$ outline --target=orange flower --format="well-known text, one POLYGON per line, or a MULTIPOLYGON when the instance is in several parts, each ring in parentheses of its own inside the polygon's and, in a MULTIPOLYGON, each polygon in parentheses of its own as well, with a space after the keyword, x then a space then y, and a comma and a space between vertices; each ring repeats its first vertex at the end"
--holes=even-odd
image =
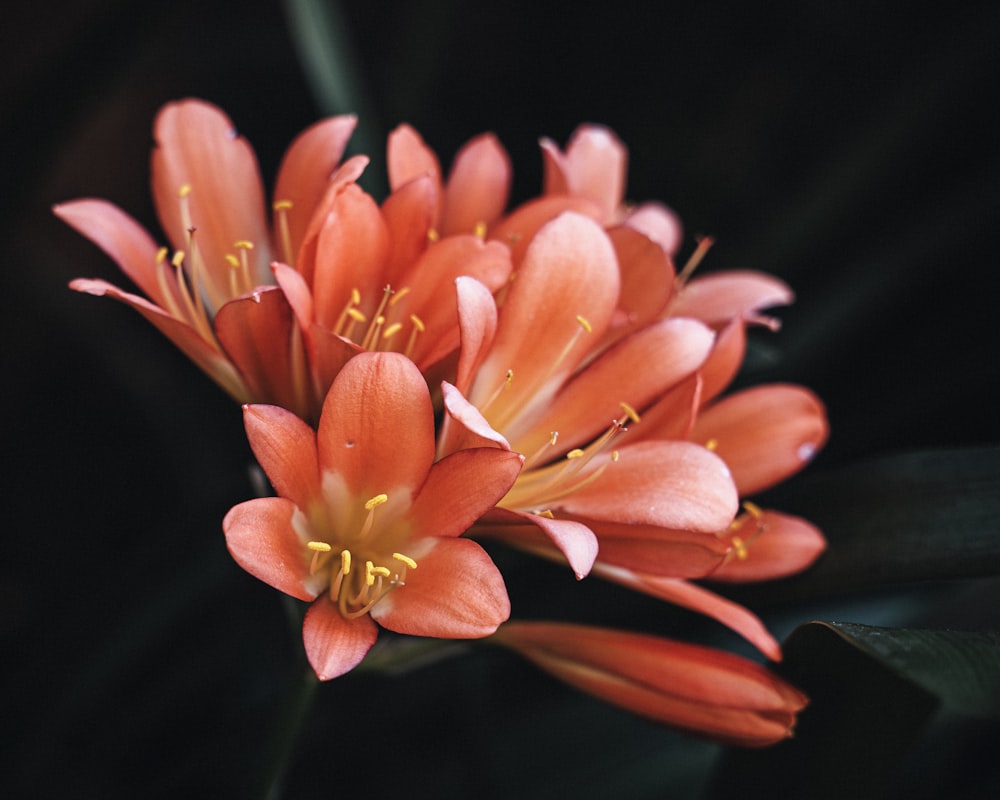
POLYGON ((771 745, 791 736, 797 715, 809 702, 802 693, 762 666, 733 654, 653 636, 567 624, 522 622, 504 624, 492 639, 514 650, 553 675, 575 687, 628 710, 685 731, 730 744, 754 747, 771 745))
POLYGON ((245 405, 245 422, 251 446, 279 496, 250 500, 231 509, 223 524, 229 551, 244 570, 297 599, 313 601, 304 618, 303 635, 308 659, 321 680, 336 677, 356 667, 376 640, 377 624, 399 633, 446 638, 477 638, 489 635, 509 616, 509 602, 502 577, 481 546, 459 536, 509 489, 522 463, 518 455, 495 448, 462 450, 434 464, 434 414, 425 381, 411 361, 393 353, 364 353, 351 360, 333 381, 316 431, 288 411, 268 405, 245 405))

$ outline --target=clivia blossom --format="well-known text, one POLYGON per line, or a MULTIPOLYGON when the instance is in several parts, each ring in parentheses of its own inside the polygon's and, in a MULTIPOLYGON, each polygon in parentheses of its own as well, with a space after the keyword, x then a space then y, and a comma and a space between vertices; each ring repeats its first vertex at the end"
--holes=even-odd
POLYGON ((254 453, 279 496, 246 501, 230 510, 223 523, 228 548, 236 561, 250 573, 292 597, 312 602, 304 618, 303 635, 308 659, 320 679, 331 679, 356 667, 377 639, 378 625, 398 633, 443 638, 479 638, 490 635, 509 616, 510 606, 502 576, 484 550, 472 540, 458 537, 508 489, 522 463, 518 454, 494 448, 466 449, 434 463, 434 414, 425 381, 411 361, 395 353, 364 353, 351 360, 334 380, 326 399, 316 432, 288 410, 266 405, 245 406, 245 427, 254 453))

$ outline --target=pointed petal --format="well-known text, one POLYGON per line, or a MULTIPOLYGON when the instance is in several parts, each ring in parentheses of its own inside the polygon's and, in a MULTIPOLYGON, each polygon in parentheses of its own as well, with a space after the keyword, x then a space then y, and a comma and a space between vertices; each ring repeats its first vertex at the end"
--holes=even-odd
POLYGON ((762 309, 789 304, 795 299, 789 287, 777 278, 760 272, 733 270, 697 277, 687 282, 671 303, 670 312, 671 316, 687 316, 700 319, 713 326, 721 326, 736 318, 772 324, 756 313, 762 309))
POLYGON ((746 559, 730 558, 709 576, 713 580, 729 582, 743 582, 779 579, 801 572, 810 566, 826 549, 826 540, 817 528, 804 519, 771 510, 765 510, 760 520, 747 519, 749 531, 736 531, 747 544, 746 559))
POLYGON ((467 143, 456 155, 447 183, 441 227, 444 235, 459 233, 473 233, 479 225, 489 226, 500 217, 506 206, 511 180, 511 169, 510 160, 501 144, 493 134, 483 134, 467 143))
POLYGON ((249 442, 258 462, 279 495, 292 501, 299 508, 307 512, 312 504, 321 500, 316 434, 308 425, 290 411, 271 405, 246 405, 243 410, 244 422, 249 442))
POLYGON ((567 212, 543 227, 532 241, 502 307, 496 337, 490 354, 483 362, 469 399, 477 405, 483 404, 503 382, 508 369, 515 371, 514 380, 496 401, 487 418, 519 416, 522 410, 542 407, 600 337, 607 326, 617 303, 619 285, 618 264, 610 241, 601 227, 587 217, 567 212), (593 332, 584 332, 580 317, 586 320, 593 332))
POLYGON ((560 157, 554 144, 548 140, 541 141, 543 153, 547 158, 545 195, 568 190, 573 194, 582 196, 594 202, 601 208, 603 221, 609 222, 613 220, 624 197, 627 168, 627 149, 609 128, 596 125, 582 125, 575 131, 568 144, 565 154, 560 157), (555 174, 557 168, 562 174, 562 180, 557 180, 555 174))
MULTIPOLYGON (((512 442, 513 449, 532 454, 556 431, 561 433, 557 445, 549 451, 554 458, 595 438, 608 428, 609 422, 622 416, 622 403, 627 403, 634 409, 643 409, 659 396, 699 367, 711 351, 714 335, 706 326, 694 320, 670 319, 648 326, 621 340, 588 365, 562 388, 539 421, 512 442)), ((641 419, 634 427, 643 427, 641 419)))
POLYGON ((333 383, 324 405, 318 429, 318 447, 321 470, 341 474, 351 495, 366 498, 379 494, 403 491, 415 492, 424 482, 434 458, 434 416, 428 389, 419 370, 407 357, 393 353, 362 353, 347 362, 333 383))
POLYGON ((343 155, 348 142, 356 126, 357 118, 353 115, 342 115, 319 121, 306 129, 294 140, 284 155, 277 177, 274 195, 274 202, 291 202, 291 207, 286 210, 284 219, 287 220, 288 241, 282 241, 282 216, 276 210, 274 216, 274 229, 277 233, 278 253, 290 264, 294 264, 308 225, 323 196, 332 175, 343 155))
POLYGON ((491 537, 527 551, 550 558, 564 558, 579 581, 590 573, 598 553, 598 540, 592 530, 584 524, 573 520, 559 519, 497 507, 489 512, 473 530, 473 534, 491 537))
POLYGON ((586 198, 569 195, 558 195, 534 199, 520 206, 503 219, 489 231, 489 238, 510 246, 513 262, 517 267, 523 261, 527 248, 541 227, 565 212, 574 212, 587 216, 596 221, 601 222, 601 211, 597 205, 586 198))
POLYGON ((402 285, 401 277, 427 247, 429 242, 429 233, 433 225, 438 194, 438 190, 432 178, 426 175, 415 179, 399 188, 383 201, 381 209, 390 235, 391 248, 386 267, 386 281, 392 285, 402 285))
POLYGON ((330 680, 348 672, 359 664, 377 640, 378 628, 367 614, 353 619, 343 617, 334 603, 324 593, 307 610, 303 623, 303 639, 308 660, 320 680, 330 680))
POLYGON ((93 199, 82 199, 53 206, 53 211, 58 217, 93 242, 112 258, 127 276, 157 305, 164 306, 166 302, 156 277, 157 264, 156 259, 158 248, 154 240, 138 222, 119 208, 103 200, 93 199))
POLYGON ((725 652, 648 635, 583 626, 541 622, 537 623, 507 623, 494 639, 514 649, 560 679, 615 704, 661 722, 724 741, 747 746, 763 746, 790 737, 796 714, 809 702, 802 693, 765 668, 746 659, 725 652))
POLYGON ((473 540, 452 538, 443 539, 432 538, 421 541, 408 552, 418 562, 418 567, 407 572, 406 583, 390 593, 373 608, 371 614, 383 627, 404 634, 445 638, 480 638, 492 634, 500 624, 509 618, 510 604, 502 576, 486 552, 473 540))
POLYGON ((295 338, 301 336, 294 324, 292 311, 282 291, 276 287, 260 290, 228 302, 219 309, 214 322, 217 337, 222 347, 243 378, 253 401, 272 403, 292 410, 301 415, 309 413, 310 397, 303 354, 299 343, 296 363, 295 338))
POLYGON ((69 284, 72 289, 97 296, 109 296, 130 306, 136 310, 166 336, 191 360, 240 403, 250 400, 249 391, 238 372, 214 342, 206 340, 187 323, 177 318, 140 296, 126 292, 105 281, 88 279, 76 279, 69 284))
POLYGON ((753 387, 726 397, 701 412, 690 437, 695 441, 715 440, 717 444, 715 451, 728 465, 741 495, 746 496, 772 486, 803 468, 826 442, 829 430, 824 407, 813 393, 802 387, 780 384, 753 387))
POLYGON ((197 229, 197 248, 205 267, 202 277, 212 305, 217 308, 230 297, 229 280, 230 268, 225 259, 226 254, 232 252, 234 242, 245 240, 253 243, 255 249, 249 253, 253 281, 258 284, 268 281, 271 246, 262 187, 256 156, 246 139, 238 135, 231 120, 217 107, 199 100, 185 100, 164 105, 154 124, 157 145, 152 155, 152 178, 154 195, 161 224, 176 249, 189 251, 188 224, 197 229), (191 187, 189 196, 190 220, 184 218, 179 193, 183 186, 191 187))
POLYGON ((675 212, 662 204, 648 201, 630 210, 623 221, 624 225, 642 233, 661 247, 664 252, 668 257, 673 258, 679 250, 683 240, 683 227, 679 218, 675 212))
POLYGON ((780 646, 758 617, 746 608, 700 586, 682 579, 665 578, 628 570, 598 562, 594 566, 594 574, 702 614, 714 619, 742 636, 771 661, 781 661, 780 646))
POLYGON ((513 484, 522 466, 523 457, 511 451, 493 447, 459 450, 434 464, 425 483, 414 501, 409 515, 415 531, 421 536, 452 537, 461 535, 479 518, 493 507, 506 493, 513 484))
POLYGON ((317 593, 309 583, 309 565, 304 544, 296 528, 295 518, 304 519, 291 500, 279 496, 246 501, 232 508, 224 519, 223 524, 227 547, 236 562, 246 571, 280 591, 302 600, 312 600, 317 593))
MULTIPOLYGON (((389 134, 387 144, 387 166, 391 191, 395 191, 410 181, 429 174, 439 188, 441 183, 441 174, 440 164, 436 155, 424 142, 415 129, 408 125, 402 124, 389 134)), ((440 198, 440 188, 437 193, 440 198)))
POLYGON ((574 516, 634 524, 651 524, 666 528, 685 529, 710 533, 726 528, 737 511, 737 495, 729 472, 722 460, 704 448, 688 442, 642 442, 621 448, 619 461, 613 463, 604 455, 593 458, 593 469, 606 462, 608 466, 596 480, 554 504, 574 516))

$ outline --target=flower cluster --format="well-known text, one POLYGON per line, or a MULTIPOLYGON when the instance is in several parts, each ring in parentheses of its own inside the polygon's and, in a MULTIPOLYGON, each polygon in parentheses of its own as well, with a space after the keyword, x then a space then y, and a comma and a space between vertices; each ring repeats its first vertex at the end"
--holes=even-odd
POLYGON ((583 125, 564 150, 543 139, 543 193, 508 211, 511 161, 493 136, 482 135, 461 148, 446 179, 434 152, 406 125, 389 135, 387 158, 391 192, 380 204, 357 184, 367 158, 341 159, 355 119, 341 116, 316 124, 293 141, 280 167, 269 222, 255 156, 221 111, 198 100, 169 104, 157 116, 152 166, 155 204, 172 248, 160 247, 133 219, 105 201, 86 199, 59 205, 55 212, 112 256, 146 297, 98 280, 76 279, 73 289, 116 298, 139 310, 241 404, 251 447, 278 495, 235 506, 223 522, 229 551, 248 572, 293 597, 312 602, 303 622, 306 654, 321 679, 341 675, 360 663, 376 640, 378 625, 398 633, 445 638, 488 638, 520 653, 562 679, 619 705, 696 733, 746 745, 768 744, 789 735, 806 698, 763 666, 729 654, 639 634, 558 623, 507 623, 510 607, 503 577, 473 537, 488 537, 568 565, 579 578, 594 575, 704 613, 741 633, 772 661, 780 659, 780 647, 752 613, 693 580, 752 581, 786 576, 808 567, 825 548, 823 537, 810 523, 744 499, 800 470, 827 439, 827 422, 821 401, 801 386, 771 385, 725 394, 743 360, 748 325, 778 326, 765 309, 792 301, 790 289, 772 277, 749 270, 693 275, 711 243, 703 239, 680 271, 674 262, 684 237, 677 217, 662 204, 625 204, 626 149, 607 128, 583 125))

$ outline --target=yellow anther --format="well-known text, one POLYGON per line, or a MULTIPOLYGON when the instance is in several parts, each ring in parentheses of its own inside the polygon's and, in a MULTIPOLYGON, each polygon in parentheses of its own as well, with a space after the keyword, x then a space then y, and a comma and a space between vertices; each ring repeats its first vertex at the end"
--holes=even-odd
POLYGON ((344 575, 348 575, 350 573, 351 565, 351 554, 349 550, 345 549, 340 553, 342 565, 341 570, 344 575))
POLYGON ((619 459, 619 451, 615 450, 611 452, 611 458, 612 462, 617 463, 619 459))
POLYGON ((398 290, 394 293, 392 297, 389 301, 389 305, 392 306, 396 305, 403 297, 410 293, 411 289, 408 287, 403 287, 402 289, 398 290))
POLYGON ((555 446, 558 440, 559 436, 559 431, 552 431, 550 434, 549 443, 551 446, 555 446))
POLYGON ((386 340, 390 338, 401 330, 403 326, 402 323, 397 322, 392 324, 385 329, 382 334, 382 338, 386 340))
POLYGON ((240 260, 235 256, 231 254, 226 254, 224 257, 226 261, 232 269, 238 269, 242 266, 240 260))
POLYGON ((555 519, 554 514, 550 509, 546 509, 535 513, 537 517, 538 516, 543 517, 549 519, 555 519))
POLYGON ((403 554, 394 552, 392 555, 392 558, 404 564, 411 569, 417 569, 417 562, 411 558, 403 554))
POLYGON ((640 416, 632 406, 622 400, 619 404, 627 416, 632 422, 637 423, 640 421, 640 416))
POLYGON ((238 249, 245 250, 250 250, 254 249, 254 245, 251 241, 247 240, 239 240, 234 242, 233 246, 238 249))
POLYGON ((716 438, 711 438, 704 444, 705 448, 712 452, 715 452, 718 446, 718 442, 716 438))
POLYGON ((157 264, 163 264, 166 260, 169 252, 167 247, 161 247, 157 252, 155 259, 157 264))
POLYGON ((360 304, 361 300, 361 296, 360 291, 356 288, 352 288, 351 293, 351 302, 354 306, 360 304))
POLYGON ((176 251, 174 255, 171 260, 172 265, 175 267, 180 267, 184 261, 185 255, 184 251, 176 251))
POLYGON ((185 198, 191 193, 192 189, 191 184, 184 184, 179 187, 178 194, 179 198, 185 198))
POLYGON ((383 577, 389 577, 391 574, 390 570, 386 567, 382 566, 374 566, 371 571, 373 575, 379 575, 383 577))
POLYGON ((427 233, 427 237, 430 242, 436 242, 439 240, 440 236, 439 232, 433 228, 429 228, 427 233))
POLYGON ((425 330, 425 326, 422 320, 416 315, 410 315, 410 320, 414 327, 417 331, 422 332, 425 330))
POLYGON ((513 369, 508 369, 506 373, 505 380, 505 388, 509 386, 512 382, 514 377, 514 373, 513 369))
POLYGON ((347 309, 346 313, 350 318, 356 322, 364 323, 368 320, 363 313, 354 307, 347 309))
POLYGON ((366 561, 366 569, 365 582, 367 586, 371 586, 375 584, 374 566, 373 562, 369 560, 370 561, 366 561))
POLYGON ((737 559, 743 561, 748 558, 748 549, 745 542, 740 537, 734 536, 731 540, 737 559))
POLYGON ((315 541, 309 541, 306 546, 310 550, 318 552, 330 552, 332 549, 331 545, 325 542, 315 541))
POLYGON ((289 200, 278 200, 273 203, 272 208, 276 211, 285 211, 291 209, 293 206, 293 202, 289 200))
POLYGON ((763 511, 755 504, 749 501, 745 501, 742 505, 746 512, 756 520, 760 520, 764 515, 763 511))
POLYGON ((566 454, 566 458, 571 460, 579 458, 585 455, 585 451, 581 449, 577 448, 570 451, 566 454))
POLYGON ((592 333, 592 327, 588 320, 584 317, 580 315, 577 315, 576 318, 577 321, 584 330, 588 333, 592 333))
POLYGON ((385 493, 374 496, 365 503, 365 509, 369 511, 387 502, 389 497, 385 493))
POLYGON ((485 238, 487 231, 487 226, 484 221, 480 221, 475 224, 474 229, 474 235, 481 239, 485 238))

